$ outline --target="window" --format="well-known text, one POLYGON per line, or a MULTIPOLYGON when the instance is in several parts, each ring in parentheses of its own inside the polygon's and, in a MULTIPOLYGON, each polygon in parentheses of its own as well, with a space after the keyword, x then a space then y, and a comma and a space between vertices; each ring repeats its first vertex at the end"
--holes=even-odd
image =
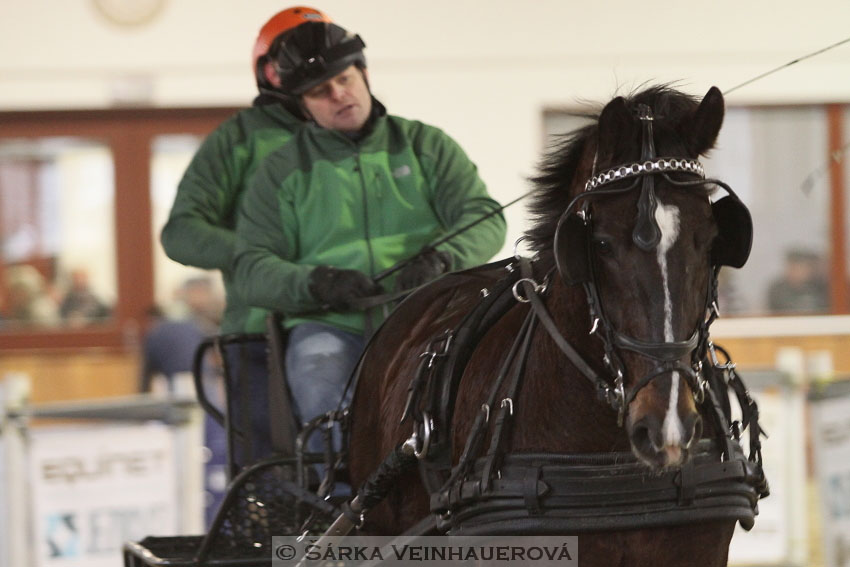
POLYGON ((179 264, 162 269, 153 267, 164 262, 158 240, 158 226, 168 208, 183 168, 200 140, 237 110, 231 108, 211 109, 121 109, 93 111, 0 112, 0 320, 0 349, 109 347, 134 349, 147 323, 150 307, 163 298, 160 287, 183 278, 179 264), (89 291, 72 294, 63 312, 62 303, 72 289, 89 291), (32 304, 26 309, 10 308, 25 300, 32 304))
POLYGON ((108 147, 99 142, 77 138, 44 138, 33 140, 19 139, 0 142, 0 240, 3 244, 0 288, 4 299, 0 308, 0 332, 28 327, 80 327, 102 323, 110 317, 116 297, 114 238, 114 180, 112 157, 108 147))
POLYGON ((782 107, 778 108, 732 108, 728 110, 715 150, 703 161, 708 175, 727 181, 749 208, 754 222, 754 239, 752 253, 746 266, 740 270, 726 269, 721 272, 721 310, 727 315, 796 314, 829 313, 831 309, 828 265, 831 247, 829 222, 830 188, 828 177, 813 178, 810 174, 821 166, 828 155, 827 114, 824 107, 782 107))
MULTIPOLYGON (((727 268, 721 271, 720 308, 724 315, 780 315, 848 313, 848 271, 846 250, 850 249, 850 214, 847 210, 844 182, 850 174, 847 162, 848 144, 846 132, 850 132, 850 106, 737 107, 727 108, 725 120, 715 148, 703 161, 707 175, 727 182, 751 210, 754 224, 753 250, 747 265, 739 270, 727 268)), ((550 110, 543 114, 548 143, 556 141, 555 134, 564 133, 587 123, 586 119, 569 115, 567 111, 550 110)))

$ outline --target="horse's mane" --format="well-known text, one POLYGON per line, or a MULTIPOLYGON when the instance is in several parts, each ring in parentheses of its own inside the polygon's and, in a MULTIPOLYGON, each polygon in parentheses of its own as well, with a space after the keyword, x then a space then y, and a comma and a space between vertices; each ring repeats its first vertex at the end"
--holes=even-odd
MULTIPOLYGON (((538 167, 539 174, 530 178, 535 187, 529 208, 533 219, 533 225, 525 234, 531 248, 536 251, 547 251, 551 249, 558 220, 574 194, 573 185, 583 166, 587 169, 585 177, 590 175, 590 163, 583 163, 594 158, 585 151, 591 145, 595 146, 598 133, 598 122, 602 108, 584 113, 576 113, 572 115, 590 120, 590 124, 560 136, 545 154, 538 167)), ((671 134, 671 128, 680 123, 684 117, 694 112, 700 102, 696 98, 677 90, 667 83, 648 87, 624 97, 627 108, 633 108, 638 104, 645 104, 651 107, 656 117, 663 119, 655 122, 656 139, 671 134)))

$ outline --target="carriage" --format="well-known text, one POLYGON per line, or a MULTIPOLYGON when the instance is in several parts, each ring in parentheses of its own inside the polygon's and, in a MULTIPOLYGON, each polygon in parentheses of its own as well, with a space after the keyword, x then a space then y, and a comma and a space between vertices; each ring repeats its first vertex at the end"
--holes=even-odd
MULTIPOLYGON (((735 522, 752 528, 759 499, 769 493, 762 466, 758 409, 725 351, 710 340, 710 326, 717 316, 717 277, 721 266, 742 267, 753 241, 750 214, 728 184, 705 177, 698 157, 712 148, 723 121, 724 101, 715 87, 700 101, 662 84, 609 102, 589 125, 570 134, 545 160, 535 181, 534 225, 526 234, 533 257, 515 257, 442 277, 405 298, 373 336, 353 376, 356 387, 351 407, 314 420, 280 456, 250 465, 234 477, 219 514, 206 537, 148 538, 125 546, 125 565, 230 565, 271 564, 271 535, 326 534, 433 535, 578 535, 582 565, 685 565, 700 556, 700 565, 725 565, 735 522), (301 450, 306 435, 325 434, 335 420, 348 428, 344 451, 306 454, 301 450), (332 489, 337 471, 357 490, 353 498, 334 498, 332 489), (311 463, 324 460, 329 466, 323 483, 311 477, 311 463), (740 420, 733 422, 730 398, 739 406, 740 420)), ((272 324, 268 336, 272 362, 280 358, 278 332, 272 324)))

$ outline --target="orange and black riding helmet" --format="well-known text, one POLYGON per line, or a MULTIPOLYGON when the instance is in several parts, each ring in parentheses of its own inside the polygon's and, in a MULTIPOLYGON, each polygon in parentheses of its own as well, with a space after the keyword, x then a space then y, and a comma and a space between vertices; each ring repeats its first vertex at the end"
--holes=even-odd
POLYGON ((324 13, 316 9, 303 6, 297 6, 280 11, 270 18, 261 28, 256 39, 252 54, 253 69, 259 86, 267 86, 268 82, 265 76, 265 66, 268 61, 269 50, 272 46, 276 38, 285 32, 304 23, 317 22, 332 23, 331 19, 324 13))

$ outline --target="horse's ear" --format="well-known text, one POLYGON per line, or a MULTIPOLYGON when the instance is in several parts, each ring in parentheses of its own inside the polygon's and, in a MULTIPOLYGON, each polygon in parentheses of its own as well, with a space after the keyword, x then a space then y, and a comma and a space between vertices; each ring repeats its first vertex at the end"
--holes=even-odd
POLYGON ((692 116, 682 124, 682 132, 688 143, 689 149, 695 157, 703 154, 713 148, 723 122, 725 107, 723 95, 717 87, 711 87, 692 116))
POLYGON ((604 162, 622 154, 626 147, 634 142, 625 135, 634 121, 633 117, 628 110, 625 99, 621 97, 616 97, 607 104, 602 111, 598 121, 598 147, 599 156, 604 162))

